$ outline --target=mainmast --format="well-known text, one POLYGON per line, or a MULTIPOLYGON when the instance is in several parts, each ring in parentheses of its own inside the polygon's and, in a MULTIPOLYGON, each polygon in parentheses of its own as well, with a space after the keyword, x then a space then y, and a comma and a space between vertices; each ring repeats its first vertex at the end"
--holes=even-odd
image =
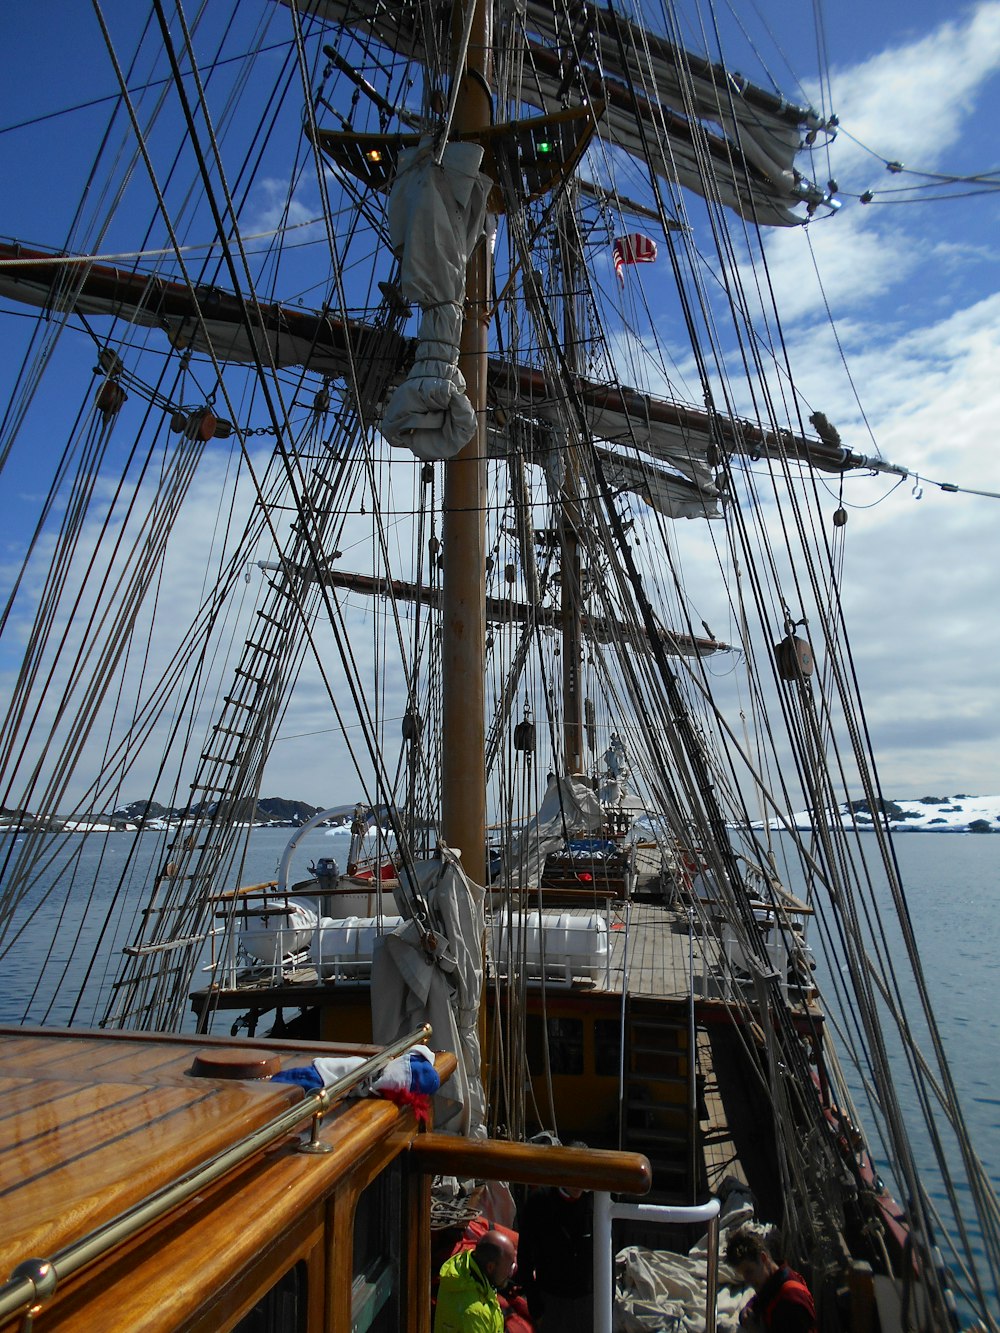
MULTIPOLYGON (((579 535, 580 510, 579 499, 579 470, 576 450, 570 440, 566 449, 562 499, 558 524, 561 564, 562 660, 564 770, 566 774, 580 773, 583 767, 583 699, 581 667, 583 642, 581 624, 582 590, 582 570, 579 535)), ((579 264, 579 241, 576 227, 575 190, 571 184, 560 208, 558 233, 562 280, 565 293, 563 339, 567 368, 575 372, 578 368, 578 345, 581 323, 577 309, 577 284, 579 264)))
MULTIPOLYGON (((485 556, 487 339, 491 259, 489 244, 484 241, 476 245, 468 262, 465 312, 458 365, 465 379, 468 397, 477 416, 477 433, 458 455, 446 463, 443 514, 444 562, 442 589, 443 674, 442 725, 442 833, 445 844, 461 850, 463 866, 473 882, 486 883, 485 658, 485 556)), ((492 120, 490 15, 487 0, 475 0, 468 30, 463 27, 464 9, 454 6, 457 92, 453 130, 470 138, 488 129, 492 120)))

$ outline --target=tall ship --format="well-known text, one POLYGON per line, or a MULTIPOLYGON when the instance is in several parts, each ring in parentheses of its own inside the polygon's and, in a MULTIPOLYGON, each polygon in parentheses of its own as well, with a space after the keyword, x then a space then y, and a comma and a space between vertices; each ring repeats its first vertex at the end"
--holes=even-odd
POLYGON ((0 954, 16 980, 20 1026, 3 1029, 0 1060, 19 1120, 0 1156, 18 1215, 0 1238, 12 1277, 0 1291, 0 1326, 281 1330, 430 1328, 431 1217, 517 1219, 507 1182, 596 1189, 607 1258, 625 1242, 702 1267, 687 1304, 670 1276, 640 1298, 618 1271, 618 1328, 736 1328, 735 1275, 718 1270, 719 1226, 749 1216, 780 1228, 788 1259, 808 1277, 823 1332, 999 1328, 1000 1227, 995 1192, 970 1139, 924 979, 861 699, 841 596, 847 521, 842 482, 853 473, 908 474, 836 426, 836 403, 810 404, 797 387, 767 262, 771 233, 836 225, 837 187, 825 165, 838 120, 745 73, 744 16, 573 0, 384 5, 378 0, 257 0, 187 7, 156 0, 145 11, 95 4, 82 53, 101 60, 100 96, 19 127, 69 163, 32 233, 0 239, 0 310, 7 346, 0 457, 10 506, 3 616, 4 713, 0 731, 0 954), (440 1082, 429 1133, 411 1109, 351 1100, 361 1084, 427 1041, 440 1082), (255 829, 279 767, 322 789, 324 807, 293 810, 286 850, 264 869, 253 859, 255 829), (270 1075, 330 1053, 357 1063, 303 1101, 270 1075), (95 1193, 51 1225, 37 1201, 72 1177, 77 1133, 95 1193), (122 1177, 113 1144, 162 1122, 122 1177), (941 1189, 929 1190, 914 1144, 917 1121, 941 1189), (123 1307, 133 1258, 148 1296, 123 1307), (440 1179, 474 1181, 443 1201, 440 1179), (35 1142, 52 1180, 35 1185, 35 1142))

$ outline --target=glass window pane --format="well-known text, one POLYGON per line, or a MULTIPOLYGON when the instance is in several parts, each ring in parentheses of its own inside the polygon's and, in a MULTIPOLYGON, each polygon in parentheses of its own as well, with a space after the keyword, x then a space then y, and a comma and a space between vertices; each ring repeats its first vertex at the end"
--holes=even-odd
POLYGON ((283 1275, 248 1314, 244 1316, 234 1328, 233 1333, 307 1333, 307 1304, 308 1276, 306 1262, 300 1261, 283 1275))
POLYGON ((401 1269, 403 1213, 402 1169, 398 1161, 377 1176, 359 1198, 355 1209, 353 1251, 352 1333, 395 1333, 400 1324, 399 1295, 399 1276, 401 1269))

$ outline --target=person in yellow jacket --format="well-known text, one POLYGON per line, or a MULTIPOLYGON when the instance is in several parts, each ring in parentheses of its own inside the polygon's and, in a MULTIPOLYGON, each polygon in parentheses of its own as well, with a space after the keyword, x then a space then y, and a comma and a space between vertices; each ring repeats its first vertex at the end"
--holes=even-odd
POLYGON ((441 1267, 433 1333, 503 1333, 504 1323, 497 1292, 507 1284, 515 1266, 516 1252, 513 1242, 503 1233, 491 1229, 483 1235, 473 1250, 462 1251, 448 1259, 441 1267))

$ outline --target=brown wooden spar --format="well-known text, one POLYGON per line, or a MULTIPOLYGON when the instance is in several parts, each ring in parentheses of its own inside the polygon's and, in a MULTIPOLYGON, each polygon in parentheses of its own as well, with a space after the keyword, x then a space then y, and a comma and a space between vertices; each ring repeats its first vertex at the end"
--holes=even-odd
MULTIPOLYGON (((328 586, 374 597, 389 597, 396 600, 439 608, 442 600, 441 592, 436 588, 404 580, 340 570, 328 565, 321 574, 321 581, 328 586)), ((485 602, 486 621, 495 624, 537 624, 543 627, 560 627, 562 609, 515 601, 511 598, 486 597, 485 602)), ((731 644, 712 638, 686 635, 663 629, 660 639, 669 655, 707 656, 717 652, 731 651, 731 644)), ((602 643, 618 641, 646 633, 640 626, 630 627, 620 621, 584 613, 580 618, 583 635, 602 643)), ((313 569, 287 563, 261 562, 260 568, 266 571, 281 571, 309 581, 318 577, 313 569)))
MULTIPOLYGON (((164 329, 172 342, 206 354, 211 351, 220 362, 252 363, 257 352, 247 336, 245 322, 248 315, 270 343, 276 366, 303 365, 334 380, 348 374, 350 348, 359 361, 378 359, 394 370, 388 382, 399 382, 412 362, 413 341, 356 321, 345 321, 328 314, 274 303, 257 303, 245 314, 242 299, 217 287, 195 287, 134 270, 81 261, 81 257, 0 243, 0 297, 37 307, 90 316, 121 316, 141 325, 164 329)), ((643 449, 643 437, 650 432, 674 438, 678 446, 698 457, 712 442, 736 456, 795 458, 831 472, 865 469, 906 476, 907 469, 830 442, 789 431, 767 429, 754 422, 726 416, 709 417, 704 409, 651 396, 629 386, 577 379, 574 386, 597 438, 617 439, 643 449), (592 425, 597 417, 606 429, 592 425)), ((543 410, 547 402, 562 403, 566 390, 550 384, 541 369, 489 362, 487 372, 490 395, 510 410, 543 410)))
POLYGON ((207 354, 210 349, 220 362, 253 363, 260 350, 247 335, 248 320, 256 339, 267 340, 277 367, 305 364, 318 373, 333 377, 347 374, 350 354, 363 361, 377 358, 396 368, 404 358, 409 341, 357 321, 343 320, 327 313, 266 302, 247 303, 240 297, 213 285, 192 286, 145 272, 93 262, 84 257, 30 249, 16 243, 0 245, 0 297, 38 307, 86 316, 120 317, 143 326, 162 329, 173 344, 207 354))
POLYGON ((422 1170, 436 1174, 448 1172, 463 1178, 491 1178, 500 1166, 502 1178, 506 1181, 537 1185, 557 1181, 562 1186, 639 1195, 649 1193, 652 1182, 649 1162, 643 1155, 612 1150, 591 1150, 584 1152, 570 1147, 463 1139, 450 1135, 428 1133, 413 1142, 410 1152, 422 1170))

